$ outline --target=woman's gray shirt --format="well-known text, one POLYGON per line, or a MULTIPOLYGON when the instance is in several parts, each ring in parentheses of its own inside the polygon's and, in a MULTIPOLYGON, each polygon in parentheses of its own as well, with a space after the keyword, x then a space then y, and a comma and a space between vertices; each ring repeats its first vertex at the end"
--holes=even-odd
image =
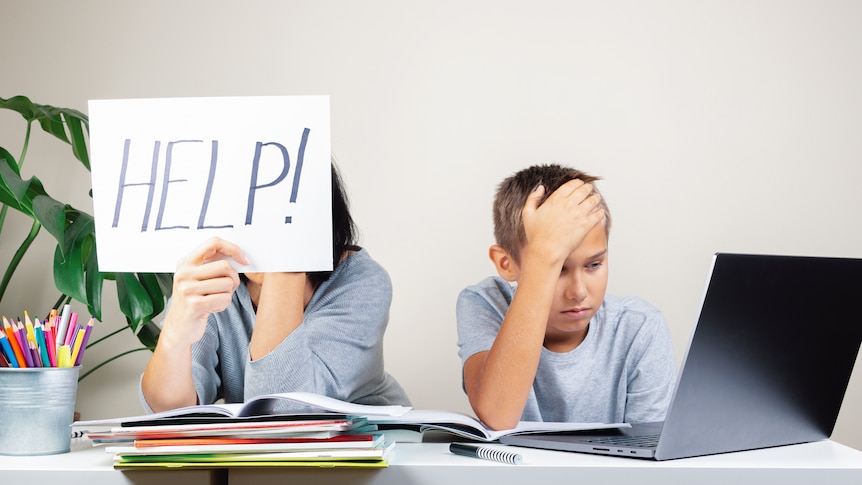
MULTIPOLYGON (((246 286, 243 281, 234 293, 231 304, 224 311, 210 315, 204 335, 192 348, 192 371, 199 404, 210 404, 223 397, 225 403, 243 402, 260 395, 296 391, 313 392, 349 402, 379 405, 397 404, 409 405, 409 398, 395 379, 385 372, 383 358, 383 338, 387 326, 392 295, 391 279, 385 269, 373 260, 366 250, 359 250, 344 259, 314 293, 305 310, 303 322, 269 354, 251 362, 248 349, 255 321, 255 312, 246 286)), ((150 410, 141 392, 141 400, 146 410, 150 410)))

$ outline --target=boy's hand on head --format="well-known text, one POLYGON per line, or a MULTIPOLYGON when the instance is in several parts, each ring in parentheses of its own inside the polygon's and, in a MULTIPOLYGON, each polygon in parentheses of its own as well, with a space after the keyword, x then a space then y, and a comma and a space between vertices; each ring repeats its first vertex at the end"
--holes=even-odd
POLYGON ((527 242, 521 253, 526 258, 546 258, 549 263, 560 264, 580 245, 586 236, 604 218, 604 211, 597 208, 601 196, 593 191, 593 186, 575 178, 556 189, 543 203, 541 201, 546 189, 540 184, 528 197, 522 212, 525 233, 527 242))
POLYGON ((179 261, 174 277, 170 308, 166 317, 163 331, 167 331, 175 342, 190 345, 200 339, 203 335, 208 315, 223 310, 230 304, 233 293, 239 285, 239 275, 227 259, 232 259, 241 264, 248 265, 247 261, 239 246, 214 236, 179 261))

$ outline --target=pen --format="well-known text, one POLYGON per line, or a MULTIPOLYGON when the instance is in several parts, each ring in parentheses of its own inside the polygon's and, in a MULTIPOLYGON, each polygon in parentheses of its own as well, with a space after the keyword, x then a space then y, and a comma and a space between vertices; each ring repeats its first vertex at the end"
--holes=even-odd
POLYGON ((65 344, 65 339, 67 331, 71 308, 70 304, 65 304, 62 310, 62 313, 60 317, 60 322, 56 336, 56 345, 59 349, 59 347, 65 344))
POLYGON ((487 447, 472 445, 457 443, 451 443, 449 449, 451 453, 459 455, 489 460, 516 465, 520 464, 522 460, 522 455, 510 452, 487 447))

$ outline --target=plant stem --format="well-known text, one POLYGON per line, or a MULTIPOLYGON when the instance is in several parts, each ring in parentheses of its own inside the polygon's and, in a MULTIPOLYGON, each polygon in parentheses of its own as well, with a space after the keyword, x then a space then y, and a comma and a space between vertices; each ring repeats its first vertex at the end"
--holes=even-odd
POLYGON ((21 261, 24 255, 38 234, 41 228, 41 225, 35 218, 30 231, 27 237, 22 243, 17 250, 10 261, 5 272, 2 282, 0 282, 0 301, 1 301, 14 273, 21 261))
POLYGON ((24 160, 28 150, 29 140, 30 140, 32 120, 28 120, 27 125, 24 141, 21 154, 18 161, 18 166, 19 172, 23 164, 24 160))
POLYGON ((4 225, 7 212, 8 212, 8 206, 4 204, 0 210, 0 233, 2 233, 2 229, 4 225))
MULTIPOLYGON (((21 154, 17 163, 19 172, 25 157, 27 153, 31 131, 32 120, 28 120, 21 154)), ((12 274, 20 261, 20 256, 18 262, 14 262, 14 267, 11 261, 4 276, 3 283, 0 287, 0 302, 2 298, 12 274)), ((8 206, 4 204, 0 212, 0 230, 1 232, 5 222, 6 215, 8 210, 8 206)), ((27 245, 27 248, 32 242, 32 238, 27 245)), ((36 233, 38 233, 38 229, 36 229, 36 233)), ((33 230, 31 229, 31 235, 33 230)))
POLYGON ((57 310, 59 311, 64 304, 68 304, 70 303, 71 299, 71 297, 61 293, 60 298, 57 300, 52 308, 57 310), (65 303, 64 302, 65 299, 65 303))
POLYGON ((133 349, 116 355, 106 360, 89 370, 79 377, 78 382, 80 382, 89 375, 101 367, 123 356, 136 352, 146 350, 150 350, 145 347, 140 347, 142 348, 133 349))
POLYGON ((119 329, 92 342, 88 342, 87 348, 89 348, 106 339, 121 332, 125 331, 127 327, 123 327, 119 329))

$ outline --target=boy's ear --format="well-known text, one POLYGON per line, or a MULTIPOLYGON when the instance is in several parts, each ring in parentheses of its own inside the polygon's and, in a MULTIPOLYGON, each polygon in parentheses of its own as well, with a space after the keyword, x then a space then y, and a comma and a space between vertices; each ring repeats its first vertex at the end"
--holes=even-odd
POLYGON ((497 245, 492 245, 489 250, 489 256, 496 268, 500 277, 510 282, 518 280, 518 266, 508 251, 497 245))

